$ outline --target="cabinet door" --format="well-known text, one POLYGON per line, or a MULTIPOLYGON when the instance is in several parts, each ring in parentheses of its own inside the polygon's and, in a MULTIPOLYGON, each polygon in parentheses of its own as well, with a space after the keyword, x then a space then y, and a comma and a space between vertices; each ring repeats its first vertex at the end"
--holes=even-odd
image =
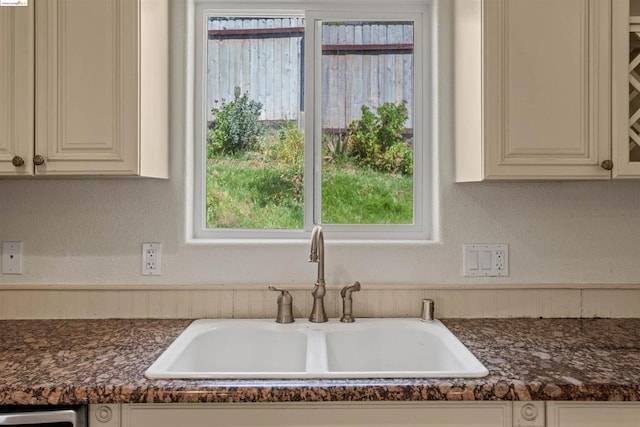
POLYGON ((484 94, 484 165, 486 178, 507 179, 608 179, 611 173, 601 167, 601 161, 610 160, 610 75, 611 2, 602 0, 485 0, 483 4, 484 94))
POLYGON ((30 175, 34 172, 32 160, 33 154, 34 87, 33 80, 34 67, 33 44, 33 6, 26 7, 0 7, 0 175, 30 175), (14 166, 12 159, 17 156, 25 163, 21 166, 14 166))
POLYGON ((279 427, 328 427, 332 426, 405 427, 431 426, 436 427, 507 427, 511 425, 511 402, 411 403, 398 403, 376 402, 378 403, 257 404, 156 404, 122 405, 122 427, 213 427, 217 426, 232 427, 266 426, 279 427))
POLYGON ((41 155, 45 162, 36 168, 36 174, 127 175, 138 174, 138 0, 36 0, 36 92, 36 155, 41 155))
POLYGON ((640 178, 640 0, 614 0, 612 10, 612 119, 612 144, 614 164, 613 169, 613 178, 640 178))
POLYGON ((640 423, 640 406, 637 402, 615 403, 605 402, 601 403, 593 402, 547 402, 547 427, 637 427, 640 423))
POLYGON ((609 178, 610 173, 599 165, 604 160, 610 160, 610 60, 611 2, 599 0, 488 0, 485 7, 486 85, 485 97, 486 125, 486 169, 488 176, 522 178, 609 178))

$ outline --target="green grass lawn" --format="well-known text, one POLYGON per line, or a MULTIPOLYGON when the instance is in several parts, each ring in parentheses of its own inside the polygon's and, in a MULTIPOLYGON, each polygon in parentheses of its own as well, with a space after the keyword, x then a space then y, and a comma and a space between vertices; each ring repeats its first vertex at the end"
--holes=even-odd
MULTIPOLYGON (((292 168, 275 167, 258 161, 242 160, 210 160, 207 169, 207 228, 273 229, 303 229, 302 177, 292 168)), ((412 177, 393 175, 357 168, 341 168, 328 165, 323 172, 323 224, 411 224, 413 220, 413 200, 412 177)))
POLYGON ((322 222, 326 224, 413 224, 413 198, 412 177, 386 174, 365 169, 343 169, 331 168, 325 170, 323 174, 322 195, 322 222))

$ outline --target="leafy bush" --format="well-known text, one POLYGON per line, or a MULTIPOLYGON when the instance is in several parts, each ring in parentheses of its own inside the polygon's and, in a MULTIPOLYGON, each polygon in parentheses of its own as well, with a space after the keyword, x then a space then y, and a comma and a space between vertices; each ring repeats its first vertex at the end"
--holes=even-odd
POLYGON ((408 142, 397 142, 390 147, 383 155, 383 159, 384 169, 391 172, 395 172, 407 175, 413 175, 413 150, 408 142))
POLYGON ((405 124, 408 119, 408 113, 405 103, 386 103, 377 108, 376 114, 367 106, 361 106, 362 118, 351 122, 348 128, 348 134, 349 154, 356 164, 370 167, 376 171, 407 174, 413 173, 413 153, 410 142, 404 140, 402 133, 405 124))
POLYGON ((299 130, 295 121, 287 121, 279 130, 271 142, 269 148, 265 149, 267 159, 274 161, 283 166, 295 168, 301 170, 303 166, 304 154, 304 136, 299 130))
POLYGON ((280 169, 280 178, 289 183, 291 191, 288 196, 297 202, 302 201, 303 185, 304 147, 304 136, 299 130, 296 121, 287 121, 278 131, 276 136, 267 152, 266 158, 271 161, 280 169))
POLYGON ((402 131, 404 130, 404 126, 408 119, 408 111, 405 103, 402 102, 397 104, 386 103, 376 109, 379 117, 379 126, 377 130, 377 135, 378 143, 382 146, 383 151, 387 151, 390 147, 399 142, 403 141, 402 131))
POLYGON ((378 156, 379 146, 377 136, 377 130, 379 126, 379 121, 377 116, 366 106, 361 106, 362 116, 360 120, 354 120, 349 124, 347 132, 348 136, 349 154, 358 164, 368 164, 378 156))
POLYGON ((234 154, 253 149, 257 143, 262 131, 258 123, 258 119, 261 113, 262 107, 262 103, 249 99, 247 91, 242 95, 240 87, 234 87, 234 100, 230 102, 226 102, 223 98, 220 108, 211 109, 214 116, 214 129, 209 132, 208 150, 207 151, 208 157, 212 157, 213 153, 234 154))

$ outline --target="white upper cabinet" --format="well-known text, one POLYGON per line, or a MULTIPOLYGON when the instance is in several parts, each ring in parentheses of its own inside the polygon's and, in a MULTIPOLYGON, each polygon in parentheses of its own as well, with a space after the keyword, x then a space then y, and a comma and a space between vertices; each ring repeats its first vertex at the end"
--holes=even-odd
MULTIPOLYGON (((25 159, 25 166, 9 168, 9 174, 101 176, 105 175, 167 177, 168 169, 168 101, 168 47, 167 32, 168 20, 166 0, 35 0, 35 72, 34 81, 35 113, 33 142, 16 144, 16 150, 6 156, 19 155, 25 159)), ((21 102, 27 96, 21 93, 14 102, 21 102)))
POLYGON ((455 0, 455 99, 456 181, 550 179, 610 179, 611 152, 611 1, 605 0, 455 0))
POLYGON ((34 131, 33 127, 34 113, 34 87, 33 83, 34 75, 33 34, 33 7, 0 7, 0 65, 0 175, 8 174, 19 175, 30 174, 28 165, 33 157, 34 143, 34 131))

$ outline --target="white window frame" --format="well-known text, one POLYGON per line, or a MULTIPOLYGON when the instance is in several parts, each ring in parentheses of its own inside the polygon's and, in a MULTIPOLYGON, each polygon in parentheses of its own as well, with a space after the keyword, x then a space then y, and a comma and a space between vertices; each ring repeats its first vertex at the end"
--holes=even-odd
POLYGON ((436 176, 435 171, 437 124, 435 109, 436 101, 435 68, 437 64, 434 37, 436 26, 433 0, 399 0, 392 2, 376 2, 361 0, 333 0, 302 2, 291 0, 276 2, 258 0, 237 2, 214 0, 196 0, 192 18, 194 45, 193 116, 192 148, 187 156, 192 165, 186 168, 194 173, 187 181, 189 195, 188 202, 187 240, 196 243, 216 242, 283 241, 306 239, 318 218, 321 201, 313 198, 321 189, 321 143, 305 143, 304 230, 276 230, 206 229, 206 82, 206 16, 211 13, 222 16, 305 16, 305 141, 321 141, 321 95, 321 79, 315 79, 322 65, 321 41, 319 20, 331 21, 336 20, 414 21, 414 142, 414 164, 413 187, 414 225, 344 225, 322 224, 324 230, 330 232, 333 240, 356 241, 430 241, 435 239, 434 224, 436 176))

